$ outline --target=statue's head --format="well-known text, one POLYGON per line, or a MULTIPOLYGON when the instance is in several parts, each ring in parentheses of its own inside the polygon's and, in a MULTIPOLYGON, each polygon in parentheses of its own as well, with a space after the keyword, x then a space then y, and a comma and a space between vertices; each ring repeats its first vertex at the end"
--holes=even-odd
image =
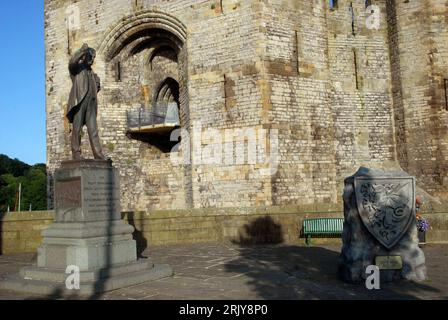
POLYGON ((86 62, 90 67, 93 64, 96 56, 96 51, 94 49, 90 48, 89 48, 86 55, 86 62))
POLYGON ((86 64, 90 66, 93 64, 96 57, 96 51, 92 48, 90 48, 87 44, 83 44, 81 50, 85 52, 84 60, 86 64))

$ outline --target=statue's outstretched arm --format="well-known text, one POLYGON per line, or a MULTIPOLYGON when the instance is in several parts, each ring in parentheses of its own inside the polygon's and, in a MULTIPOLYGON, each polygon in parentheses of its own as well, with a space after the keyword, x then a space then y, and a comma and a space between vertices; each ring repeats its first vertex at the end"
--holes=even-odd
POLYGON ((69 66, 69 70, 72 75, 76 75, 78 68, 80 63, 83 63, 82 58, 83 60, 83 56, 87 53, 86 46, 88 50, 88 46, 87 45, 83 45, 83 47, 75 52, 71 58, 70 57, 69 66))

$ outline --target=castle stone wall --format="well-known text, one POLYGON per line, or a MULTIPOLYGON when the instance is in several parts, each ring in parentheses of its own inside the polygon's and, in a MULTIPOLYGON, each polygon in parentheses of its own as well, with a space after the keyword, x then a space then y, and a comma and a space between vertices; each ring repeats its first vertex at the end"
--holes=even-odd
MULTIPOLYGON (((49 206, 52 207, 52 174, 62 160, 70 158, 69 124, 64 117, 71 83, 67 68, 70 55, 85 42, 99 51, 94 68, 102 80, 98 121, 103 148, 120 171, 123 211, 139 211, 332 203, 341 203, 342 180, 360 167, 401 167, 417 177, 419 186, 434 196, 447 196, 447 109, 445 81, 448 77, 447 0, 403 1, 384 0, 372 1, 380 10, 378 29, 367 29, 366 21, 370 15, 363 1, 339 0, 337 8, 331 9, 328 1, 259 0, 78 0, 46 0, 45 8, 47 107, 47 162, 49 170, 49 206), (142 108, 150 109, 163 83, 169 77, 178 83, 181 136, 180 149, 170 152, 169 135, 130 135, 127 131, 127 111, 142 108), (174 163, 171 158, 182 158, 184 163, 174 163)), ((83 154, 92 156, 86 132, 83 138, 83 154)))
POLYGON ((389 20, 390 47, 393 82, 394 112, 396 133, 396 141, 399 161, 404 170, 417 177, 420 186, 433 195, 446 199, 448 182, 448 168, 447 164, 448 154, 447 143, 448 115, 446 90, 444 81, 448 76, 448 25, 447 21, 448 11, 448 1, 387 1, 389 20))

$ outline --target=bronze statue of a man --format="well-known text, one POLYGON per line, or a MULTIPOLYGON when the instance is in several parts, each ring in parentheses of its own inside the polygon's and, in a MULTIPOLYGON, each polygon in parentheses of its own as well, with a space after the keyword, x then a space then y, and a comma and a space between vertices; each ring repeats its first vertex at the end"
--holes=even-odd
POLYGON ((72 128, 71 143, 72 155, 74 160, 78 160, 82 159, 81 152, 81 134, 83 126, 87 126, 91 148, 95 159, 107 160, 103 153, 98 133, 97 120, 97 111, 98 107, 97 94, 100 90, 100 79, 92 70, 92 65, 96 56, 96 51, 85 44, 71 57, 69 64, 69 70, 73 84, 71 90, 68 103, 67 119, 73 124, 72 128))

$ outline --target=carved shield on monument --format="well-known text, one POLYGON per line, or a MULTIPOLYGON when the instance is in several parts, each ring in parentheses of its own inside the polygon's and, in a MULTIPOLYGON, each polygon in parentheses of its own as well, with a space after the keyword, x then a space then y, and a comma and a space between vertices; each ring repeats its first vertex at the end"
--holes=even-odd
POLYGON ((388 249, 394 247, 408 229, 414 220, 415 206, 415 179, 412 177, 396 177, 398 178, 387 177, 383 178, 379 177, 355 177, 354 182, 357 206, 360 217, 368 231, 383 245, 388 249))

